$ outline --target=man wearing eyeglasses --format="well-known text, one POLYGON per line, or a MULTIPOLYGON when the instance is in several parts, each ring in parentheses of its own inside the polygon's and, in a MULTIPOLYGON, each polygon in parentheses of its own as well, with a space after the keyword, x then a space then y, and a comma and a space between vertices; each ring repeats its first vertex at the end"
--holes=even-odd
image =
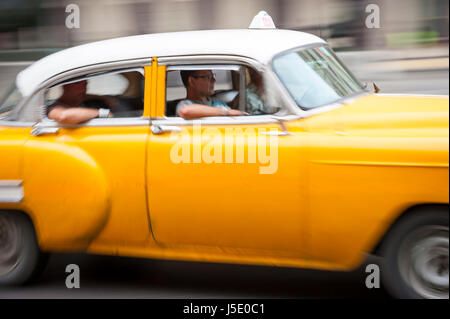
POLYGON ((216 81, 214 75, 211 70, 197 70, 195 71, 182 71, 180 72, 183 83, 187 91, 187 98, 178 103, 176 109, 176 114, 185 119, 189 119, 212 116, 235 116, 244 115, 245 113, 238 110, 230 109, 230 107, 220 100, 211 97, 214 93, 214 85, 216 81))

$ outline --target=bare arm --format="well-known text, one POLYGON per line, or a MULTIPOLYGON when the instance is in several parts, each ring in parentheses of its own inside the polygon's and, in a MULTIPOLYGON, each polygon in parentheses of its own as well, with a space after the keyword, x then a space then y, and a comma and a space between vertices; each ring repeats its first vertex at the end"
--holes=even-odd
POLYGON ((227 109, 224 115, 224 109, 222 108, 207 106, 199 104, 189 104, 189 105, 182 106, 178 112, 179 116, 185 119, 190 119, 203 117, 214 116, 237 116, 245 114, 239 110, 227 109))
POLYGON ((81 107, 76 107, 66 108, 62 106, 56 106, 52 107, 48 115, 48 118, 52 119, 62 124, 78 124, 89 120, 98 117, 99 111, 98 109, 94 109, 81 107))

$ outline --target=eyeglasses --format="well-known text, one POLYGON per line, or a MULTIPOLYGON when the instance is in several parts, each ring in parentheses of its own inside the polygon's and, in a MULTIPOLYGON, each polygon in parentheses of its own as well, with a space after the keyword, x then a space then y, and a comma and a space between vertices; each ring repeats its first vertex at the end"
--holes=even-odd
POLYGON ((213 73, 214 74, 204 75, 203 76, 197 75, 192 75, 192 77, 197 78, 203 78, 208 80, 209 81, 214 78, 215 80, 215 74, 213 73))

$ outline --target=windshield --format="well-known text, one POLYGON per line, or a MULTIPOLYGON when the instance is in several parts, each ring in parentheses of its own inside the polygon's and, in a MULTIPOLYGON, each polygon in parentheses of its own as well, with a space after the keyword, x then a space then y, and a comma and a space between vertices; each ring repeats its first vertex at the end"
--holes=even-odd
POLYGON ((358 81, 345 67, 338 59, 330 48, 321 46, 323 47, 309 48, 287 53, 277 57, 273 60, 273 66, 274 70, 299 107, 303 109, 311 109, 320 106, 330 104, 344 98, 364 91, 363 87, 358 81))
POLYGON ((0 119, 3 118, 7 117, 11 112, 14 107, 19 103, 22 98, 22 96, 17 88, 14 87, 13 89, 9 91, 4 100, 0 100, 0 119))

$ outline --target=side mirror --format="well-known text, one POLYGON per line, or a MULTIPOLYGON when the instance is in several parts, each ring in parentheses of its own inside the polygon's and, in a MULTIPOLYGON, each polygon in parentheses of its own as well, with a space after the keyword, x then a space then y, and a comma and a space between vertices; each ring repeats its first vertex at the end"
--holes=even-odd
POLYGON ((379 93, 380 91, 379 87, 377 87, 377 86, 373 81, 373 85, 375 93, 379 93))

